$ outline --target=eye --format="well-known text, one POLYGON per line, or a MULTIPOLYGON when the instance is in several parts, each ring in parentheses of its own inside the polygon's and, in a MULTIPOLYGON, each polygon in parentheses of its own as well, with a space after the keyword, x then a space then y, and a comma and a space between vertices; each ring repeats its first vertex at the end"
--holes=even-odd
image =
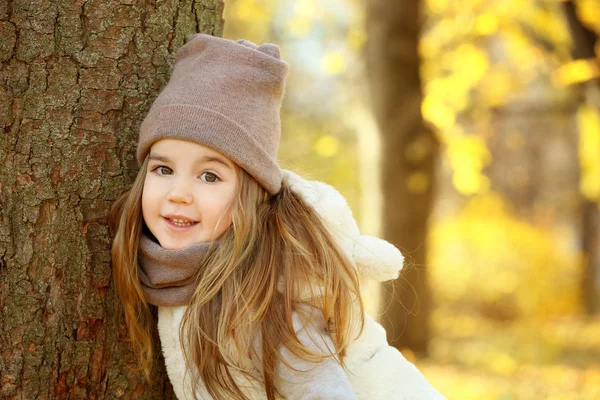
POLYGON ((208 183, 214 183, 218 181, 219 181, 219 179, 217 175, 211 172, 205 172, 201 174, 200 179, 208 183))
POLYGON ((157 166, 153 168, 152 171, 157 173, 159 175, 169 175, 173 172, 171 168, 164 166, 157 166))

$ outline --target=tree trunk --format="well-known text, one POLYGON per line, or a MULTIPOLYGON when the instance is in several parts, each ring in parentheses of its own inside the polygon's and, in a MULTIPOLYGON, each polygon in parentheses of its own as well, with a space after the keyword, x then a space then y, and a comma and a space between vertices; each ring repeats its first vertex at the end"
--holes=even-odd
POLYGON ((223 29, 222 0, 163 2, 148 1, 64 0, 13 1, 0 0, 0 225, 0 397, 4 399, 155 398, 174 398, 162 366, 154 372, 151 384, 147 384, 135 366, 120 308, 111 284, 110 239, 107 227, 107 214, 112 201, 130 185, 138 170, 134 155, 138 127, 153 99, 168 79, 174 51, 183 44, 188 35, 198 31, 220 35, 223 29))
POLYGON ((401 278, 382 287, 382 306, 385 313, 381 321, 387 332, 390 343, 400 349, 406 347, 417 353, 425 354, 429 336, 430 296, 427 284, 426 265, 426 242, 427 224, 432 206, 434 183, 434 166, 439 144, 433 133, 424 126, 420 109, 422 97, 419 69, 418 45, 421 24, 420 1, 370 0, 367 4, 367 67, 370 84, 372 105, 382 138, 381 180, 383 196, 383 235, 387 240, 401 248, 408 261, 401 278))
MULTIPOLYGON (((581 279, 581 285, 584 308, 589 315, 600 313, 600 239, 599 235, 600 219, 600 199, 583 199, 582 204, 582 250, 584 254, 583 273, 581 279)), ((597 45, 600 39, 599 34, 585 26, 577 14, 576 5, 573 1, 563 1, 563 8, 570 31, 572 42, 572 54, 575 59, 595 59, 600 64, 600 54, 597 45)), ((581 87, 585 101, 594 107, 600 112, 600 79, 597 78, 584 83, 581 87)))
POLYGON ((491 189, 509 202, 520 217, 530 220, 540 225, 564 227, 575 239, 580 231, 581 197, 579 190, 579 167, 577 149, 577 128, 575 116, 578 102, 572 90, 556 90, 548 80, 540 79, 527 86, 522 92, 513 94, 514 99, 505 107, 495 112, 492 119, 492 131, 487 142, 491 154, 492 162, 486 170, 491 182, 491 189))
POLYGON ((600 246, 600 233, 598 228, 600 225, 600 213, 598 209, 598 204, 593 202, 586 202, 583 207, 583 236, 584 268, 581 282, 582 286, 583 302, 586 311, 589 315, 600 313, 600 256, 599 252, 600 246))

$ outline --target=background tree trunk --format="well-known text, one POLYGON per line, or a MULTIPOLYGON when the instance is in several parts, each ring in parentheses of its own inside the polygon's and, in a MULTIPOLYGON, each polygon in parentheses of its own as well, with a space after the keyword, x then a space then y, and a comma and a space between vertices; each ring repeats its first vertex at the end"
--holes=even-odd
POLYGON ((155 373, 151 385, 147 385, 135 366, 118 301, 112 289, 107 215, 111 202, 130 185, 138 169, 134 154, 138 126, 158 92, 168 79, 173 54, 189 35, 198 31, 220 35, 223 28, 221 0, 167 2, 58 0, 18 1, 0 0, 0 290, 0 397, 4 399, 129 398, 157 399, 174 397, 161 366, 155 373))
MULTIPOLYGON (((599 199, 592 200, 584 198, 582 202, 582 247, 584 264, 581 285, 584 308, 588 314, 600 313, 600 208, 599 199)), ((577 14, 576 4, 572 1, 563 1, 563 8, 568 24, 572 40, 572 54, 575 59, 595 59, 600 65, 600 55, 597 50, 600 38, 600 33, 586 27, 577 14)), ((583 101, 593 106, 600 112, 600 79, 593 79, 581 85, 583 101)))
POLYGON ((579 168, 577 148, 578 139, 576 120, 575 116, 578 104, 574 91, 554 88, 549 81, 540 79, 530 84, 519 93, 515 93, 510 103, 495 112, 492 118, 492 132, 488 134, 487 142, 491 155, 492 161, 486 172, 491 182, 491 190, 502 195, 512 205, 519 216, 543 226, 563 227, 570 232, 573 238, 577 238, 580 232, 581 198, 578 185, 579 181, 579 168))
POLYGON ((383 234, 386 239, 401 248, 407 260, 406 269, 398 280, 383 285, 381 304, 384 314, 380 320, 386 329, 390 343, 399 349, 407 347, 418 353, 425 353, 429 336, 430 296, 427 284, 426 265, 426 243, 427 223, 432 206, 434 183, 434 166, 439 144, 433 133, 424 126, 421 114, 422 95, 419 68, 418 44, 421 26, 420 1, 370 0, 367 4, 367 64, 373 109, 381 134, 382 162, 381 167, 383 202, 383 234))

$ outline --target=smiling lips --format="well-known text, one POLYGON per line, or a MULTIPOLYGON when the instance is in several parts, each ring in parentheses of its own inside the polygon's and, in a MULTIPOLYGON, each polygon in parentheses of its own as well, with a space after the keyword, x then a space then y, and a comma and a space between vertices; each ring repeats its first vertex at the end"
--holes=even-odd
POLYGON ((174 217, 170 218, 168 217, 164 217, 168 222, 176 227, 178 227, 183 228, 192 226, 198 223, 197 221, 189 220, 190 219, 176 218, 174 217))

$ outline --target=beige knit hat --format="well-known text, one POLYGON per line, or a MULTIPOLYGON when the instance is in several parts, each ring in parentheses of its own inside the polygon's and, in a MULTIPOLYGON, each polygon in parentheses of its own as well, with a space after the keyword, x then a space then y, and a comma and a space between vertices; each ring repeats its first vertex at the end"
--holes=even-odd
POLYGON ((152 144, 158 140, 168 138, 188 140, 210 147, 225 155, 249 173, 272 195, 280 191, 282 175, 276 160, 280 136, 280 108, 285 89, 285 79, 289 70, 288 64, 280 59, 279 46, 269 43, 259 46, 247 40, 234 41, 203 34, 196 34, 177 52, 175 64, 170 81, 156 99, 140 128, 137 158, 141 165, 152 144))

